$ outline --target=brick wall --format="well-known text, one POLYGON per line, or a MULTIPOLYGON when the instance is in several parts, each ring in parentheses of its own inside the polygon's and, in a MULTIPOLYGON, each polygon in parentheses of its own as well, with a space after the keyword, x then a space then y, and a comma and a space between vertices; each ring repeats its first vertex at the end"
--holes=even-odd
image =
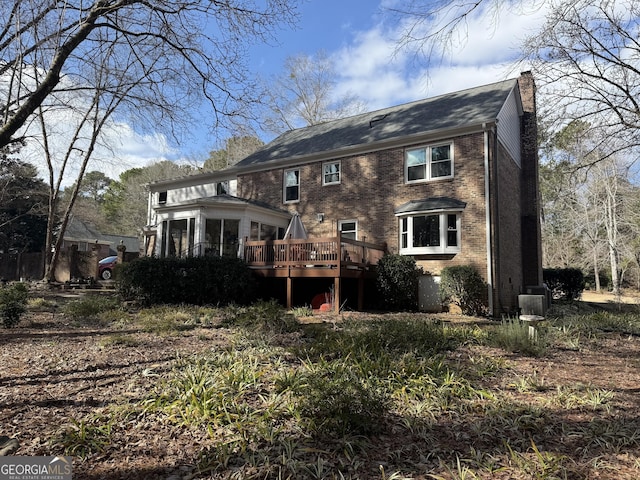
POLYGON ((513 312, 517 307, 517 296, 520 292, 523 284, 522 267, 522 253, 521 244, 522 240, 521 209, 521 179, 522 172, 504 148, 497 146, 497 169, 498 185, 493 190, 497 199, 494 208, 494 217, 498 218, 494 232, 494 267, 497 273, 495 277, 497 292, 494 302, 495 307, 494 312, 499 313, 513 312))
POLYGON ((536 90, 535 83, 531 72, 523 72, 519 78, 519 85, 524 111, 521 127, 522 131, 522 228, 523 276, 524 285, 542 285, 542 259, 540 214, 539 167, 537 135, 536 90))
POLYGON ((300 203, 283 204, 283 169, 240 175, 238 182, 238 196, 261 201, 299 213, 309 235, 313 237, 336 235, 338 220, 358 220, 358 239, 380 244, 386 243, 391 253, 398 253, 399 222, 393 211, 399 206, 409 201, 434 197, 451 197, 468 203, 461 217, 461 252, 455 255, 431 256, 420 256, 415 259, 428 272, 438 274, 443 267, 453 265, 473 264, 484 277, 487 271, 486 255, 483 133, 478 133, 454 138, 454 179, 406 185, 404 181, 404 149, 389 149, 368 154, 333 159, 341 161, 341 184, 322 186, 322 162, 300 165, 300 203), (324 222, 317 222, 317 213, 324 213, 324 222))

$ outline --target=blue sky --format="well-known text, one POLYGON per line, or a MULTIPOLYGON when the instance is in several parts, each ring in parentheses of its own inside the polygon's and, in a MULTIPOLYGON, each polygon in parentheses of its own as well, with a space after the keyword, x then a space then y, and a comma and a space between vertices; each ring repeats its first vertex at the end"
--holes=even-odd
MULTIPOLYGON (((366 103, 368 111, 497 81, 518 75, 524 66, 514 66, 522 38, 539 27, 543 19, 544 9, 531 8, 528 12, 503 12, 497 22, 492 13, 479 11, 468 20, 464 36, 452 50, 429 65, 406 52, 400 53, 395 51, 398 30, 384 6, 403 0, 305 0, 300 9, 300 21, 297 29, 281 31, 278 36, 278 45, 263 45, 252 48, 251 68, 254 74, 264 77, 280 73, 286 57, 301 54, 313 55, 322 50, 333 58, 339 76, 337 94, 350 93, 356 94, 366 103)), ((205 119, 198 139, 190 148, 177 150, 174 154, 206 158, 208 151, 215 147, 215 139, 204 129, 205 119)))
MULTIPOLYGON (((468 19, 463 38, 449 53, 429 64, 405 52, 394 55, 398 31, 384 7, 397 2, 402 5, 403 0, 302 0, 298 28, 279 30, 275 44, 252 47, 250 66, 253 75, 267 77, 281 72, 286 57, 299 54, 313 55, 322 50, 332 58, 339 74, 336 94, 353 93, 363 100, 369 110, 373 110, 497 81, 518 75, 527 66, 513 66, 522 37, 538 29, 544 18, 544 7, 523 13, 501 12, 498 24, 491 12, 478 11, 468 19)), ((111 127, 113 132, 112 151, 96 152, 96 159, 88 170, 100 170, 115 180, 125 170, 150 164, 164 159, 201 165, 211 149, 222 148, 208 130, 210 123, 204 114, 193 127, 193 137, 186 140, 183 145, 175 145, 159 133, 142 135, 131 125, 122 122, 111 127)), ((546 0, 534 0, 539 3, 544 6, 546 0)))

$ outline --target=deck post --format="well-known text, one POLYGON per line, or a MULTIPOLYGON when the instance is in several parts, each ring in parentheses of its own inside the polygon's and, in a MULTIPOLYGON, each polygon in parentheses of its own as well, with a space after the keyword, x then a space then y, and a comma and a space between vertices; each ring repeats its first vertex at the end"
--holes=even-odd
POLYGON ((336 314, 340 312, 340 304, 341 300, 340 289, 341 284, 340 281, 340 276, 336 276, 334 279, 334 301, 335 305, 334 306, 335 312, 336 314))
POLYGON ((364 309, 364 278, 361 274, 358 279, 358 311, 363 311, 364 309))
POLYGON ((291 309, 292 307, 292 279, 289 272, 289 274, 286 279, 287 298, 286 303, 287 301, 287 309, 291 309))

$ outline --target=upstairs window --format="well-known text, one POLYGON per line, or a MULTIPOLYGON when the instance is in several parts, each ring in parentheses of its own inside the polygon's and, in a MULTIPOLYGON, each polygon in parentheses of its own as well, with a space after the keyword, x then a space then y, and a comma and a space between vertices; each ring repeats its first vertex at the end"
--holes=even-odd
POLYGON ((405 178, 408 183, 426 181, 449 178, 453 178, 453 167, 452 144, 448 144, 429 146, 406 150, 405 157, 405 178))
POLYGON ((158 193, 158 203, 161 204, 166 204, 167 200, 167 191, 162 191, 158 193))
POLYGON ((284 203, 292 203, 300 201, 300 171, 297 169, 292 169, 290 170, 285 170, 284 175, 284 203))
POLYGON ((341 161, 335 161, 331 162, 324 163, 322 167, 323 177, 323 185, 328 185, 339 184, 341 180, 341 161))

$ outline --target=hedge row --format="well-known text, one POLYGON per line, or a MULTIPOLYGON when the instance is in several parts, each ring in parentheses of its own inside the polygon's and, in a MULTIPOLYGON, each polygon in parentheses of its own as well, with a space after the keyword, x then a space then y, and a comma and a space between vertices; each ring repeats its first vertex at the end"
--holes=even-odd
POLYGON ((120 295, 126 300, 134 300, 146 305, 157 304, 179 304, 183 303, 201 305, 207 304, 211 305, 248 304, 255 300, 255 283, 250 271, 243 261, 234 257, 221 257, 208 256, 204 257, 177 258, 173 257, 162 258, 152 257, 142 257, 120 266, 116 270, 116 282, 120 295))
POLYGON ((551 291, 554 299, 575 300, 580 298, 585 287, 585 279, 581 270, 577 268, 549 268, 543 270, 543 276, 544 282, 551 291))

